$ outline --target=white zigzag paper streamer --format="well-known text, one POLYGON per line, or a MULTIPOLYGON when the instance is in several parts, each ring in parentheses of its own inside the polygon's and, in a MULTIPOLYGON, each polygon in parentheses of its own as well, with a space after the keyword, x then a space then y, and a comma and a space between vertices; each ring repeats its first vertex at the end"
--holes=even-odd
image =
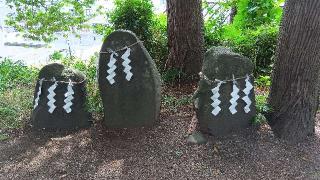
POLYGON ((37 94, 37 98, 36 96, 34 104, 34 109, 37 107, 39 102, 40 96, 42 92, 42 85, 44 78, 43 78, 39 80, 39 86, 37 94))
POLYGON ((65 101, 65 105, 63 107, 66 112, 66 113, 70 113, 72 111, 71 106, 73 105, 72 100, 74 99, 73 94, 74 96, 73 85, 71 81, 70 79, 67 89, 67 92, 64 94, 65 98, 64 103, 65 101))
POLYGON ((222 109, 218 106, 222 103, 221 102, 219 99, 220 95, 219 93, 220 87, 221 86, 223 82, 221 80, 217 85, 216 87, 211 90, 213 94, 211 97, 211 98, 213 101, 213 103, 211 105, 213 108, 212 114, 215 116, 217 116, 221 110, 222 109))
POLYGON ((231 107, 230 105, 229 109, 232 114, 235 114, 237 112, 236 107, 238 103, 237 104, 237 100, 241 97, 238 94, 240 90, 239 89, 236 85, 236 81, 233 81, 233 93, 232 91, 231 96, 232 98, 230 99, 231 107))
POLYGON ((118 56, 119 55, 115 52, 113 52, 110 56, 110 62, 108 64, 109 70, 106 72, 108 72, 108 76, 106 77, 109 82, 111 85, 115 83, 114 76, 115 78, 116 74, 115 71, 117 67, 116 68, 115 62, 116 64, 116 58, 115 60, 114 55, 118 56))
POLYGON ((122 64, 124 68, 124 72, 126 73, 126 77, 127 81, 130 81, 133 75, 131 71, 132 67, 129 65, 131 62, 131 60, 129 58, 131 50, 130 48, 127 48, 126 52, 120 57, 124 60, 122 64))
POLYGON ((57 101, 54 98, 56 94, 54 91, 56 88, 58 84, 57 83, 56 81, 48 90, 49 93, 47 97, 49 101, 48 101, 47 105, 49 106, 49 110, 48 111, 49 113, 53 113, 53 112, 56 108, 55 104, 53 104, 57 101))
POLYGON ((242 91, 246 94, 245 95, 242 99, 245 101, 246 105, 244 108, 244 110, 247 114, 248 113, 251 111, 250 108, 250 107, 252 103, 249 97, 249 93, 250 95, 252 88, 253 90, 253 85, 251 84, 249 80, 250 80, 250 78, 247 74, 247 77, 245 81, 246 83, 246 88, 242 91))

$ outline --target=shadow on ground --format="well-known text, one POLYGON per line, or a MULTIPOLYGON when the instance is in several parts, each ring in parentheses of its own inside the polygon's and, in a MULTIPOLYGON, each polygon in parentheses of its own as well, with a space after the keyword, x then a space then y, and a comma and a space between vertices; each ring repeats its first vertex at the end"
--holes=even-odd
POLYGON ((252 128, 238 134, 220 138, 210 137, 207 145, 187 145, 185 140, 191 117, 188 109, 180 109, 178 113, 172 114, 161 113, 161 123, 152 129, 110 130, 102 126, 99 122, 89 129, 81 130, 75 132, 61 133, 36 132, 28 131, 19 137, 0 143, 0 179, 214 179, 291 179, 295 178, 302 179, 316 179, 320 178, 320 132, 319 122, 316 131, 316 136, 310 138, 308 142, 294 146, 285 143, 275 138, 269 128, 265 126, 259 129, 252 128))

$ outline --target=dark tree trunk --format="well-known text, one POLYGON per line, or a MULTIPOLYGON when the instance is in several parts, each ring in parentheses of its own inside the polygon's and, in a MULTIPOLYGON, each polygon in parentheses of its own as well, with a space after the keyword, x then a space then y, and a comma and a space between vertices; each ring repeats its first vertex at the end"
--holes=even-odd
POLYGON ((294 142, 300 141, 304 139, 309 135, 314 134, 315 126, 315 118, 317 107, 319 87, 320 57, 320 0, 287 0, 281 29, 279 42, 277 50, 275 67, 273 77, 273 81, 269 98, 269 103, 272 109, 268 118, 271 126, 274 132, 278 137, 294 142))
POLYGON ((237 7, 238 6, 234 5, 231 7, 230 20, 230 24, 233 23, 234 19, 237 14, 237 7))
POLYGON ((168 22, 168 40, 169 54, 166 66, 169 70, 173 68, 180 70, 185 73, 189 76, 196 75, 199 73, 204 54, 204 48, 203 25, 202 4, 202 0, 167 0, 168 22))

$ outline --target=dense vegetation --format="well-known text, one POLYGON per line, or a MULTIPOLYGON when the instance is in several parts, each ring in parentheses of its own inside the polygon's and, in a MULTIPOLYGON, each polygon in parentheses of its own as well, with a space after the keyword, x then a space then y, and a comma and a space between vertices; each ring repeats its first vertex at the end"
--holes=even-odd
MULTIPOLYGON (((207 49, 213 46, 218 46, 222 45, 230 47, 235 51, 249 57, 255 65, 256 84, 258 87, 257 103, 258 115, 253 123, 259 123, 264 120, 263 113, 269 110, 266 104, 267 90, 271 83, 270 76, 274 60, 274 56, 279 30, 279 26, 282 10, 279 5, 283 1, 273 0, 227 0, 213 5, 205 1, 203 5, 206 16, 204 29, 205 33, 205 45, 207 49), (238 12, 231 23, 228 23, 227 14, 232 6, 236 6, 238 12), (217 10, 216 6, 220 6, 217 10)), ((96 32, 106 36, 115 29, 127 29, 135 32, 144 43, 146 47, 155 61, 161 74, 164 82, 169 83, 178 78, 182 74, 173 70, 166 70, 165 65, 168 54, 167 43, 167 19, 165 14, 156 14, 152 11, 153 6, 150 0, 115 0, 115 9, 107 14, 110 24, 109 26, 96 25, 92 27, 96 32)), ((5 136, 1 133, 1 129, 14 129, 22 127, 24 120, 28 118, 31 112, 34 87, 39 69, 25 66, 20 62, 13 62, 8 59, 3 59, 0 64, 0 139, 5 136)), ((89 93, 88 98, 88 107, 91 112, 101 114, 102 107, 96 80, 96 67, 97 55, 92 56, 89 61, 73 60, 58 53, 54 53, 51 57, 52 61, 57 61, 61 62, 67 66, 81 70, 86 74, 88 81, 87 87, 89 93)), ((24 21, 30 24, 28 31, 22 30, 30 37, 34 39, 41 39, 46 41, 50 41, 54 38, 53 33, 56 31, 68 31, 73 29, 66 28, 73 26, 72 23, 83 21, 83 9, 75 2, 71 1, 77 8, 82 17, 74 17, 72 22, 65 23, 63 26, 56 24, 60 27, 53 26, 46 30, 30 21, 24 21), (40 34, 44 36, 36 36, 40 34)), ((163 104, 169 108, 174 109, 179 106, 192 102, 189 96, 180 100, 170 96, 166 95, 163 98, 163 104)), ((11 17, 8 23, 20 30, 20 25, 15 22, 18 18, 27 19, 32 17, 31 12, 24 15, 23 16, 19 10, 16 15, 11 17)), ((43 17, 39 21, 43 20, 47 23, 56 20, 48 16, 41 16, 45 14, 39 7, 36 16, 43 17)), ((92 1, 85 1, 84 7, 89 6, 92 1)), ((55 4, 49 8, 61 8, 59 4, 55 4)), ((17 1, 15 6, 22 6, 22 1, 17 1)), ((27 13, 33 9, 27 9, 27 13)), ((62 14, 67 17, 70 14, 62 14)), ((81 26, 75 26, 78 28, 84 28, 81 26)))

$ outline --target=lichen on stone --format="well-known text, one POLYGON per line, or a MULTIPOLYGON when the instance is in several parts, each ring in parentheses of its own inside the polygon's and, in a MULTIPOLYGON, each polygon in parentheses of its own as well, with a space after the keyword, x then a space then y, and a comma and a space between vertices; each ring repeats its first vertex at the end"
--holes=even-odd
POLYGON ((57 63, 53 63, 45 66, 40 70, 39 75, 39 79, 44 78, 47 80, 51 80, 54 78, 58 81, 67 81, 71 80, 73 82, 81 82, 85 80, 86 79, 85 75, 81 72, 75 69, 69 68, 64 66, 64 65, 57 63))

